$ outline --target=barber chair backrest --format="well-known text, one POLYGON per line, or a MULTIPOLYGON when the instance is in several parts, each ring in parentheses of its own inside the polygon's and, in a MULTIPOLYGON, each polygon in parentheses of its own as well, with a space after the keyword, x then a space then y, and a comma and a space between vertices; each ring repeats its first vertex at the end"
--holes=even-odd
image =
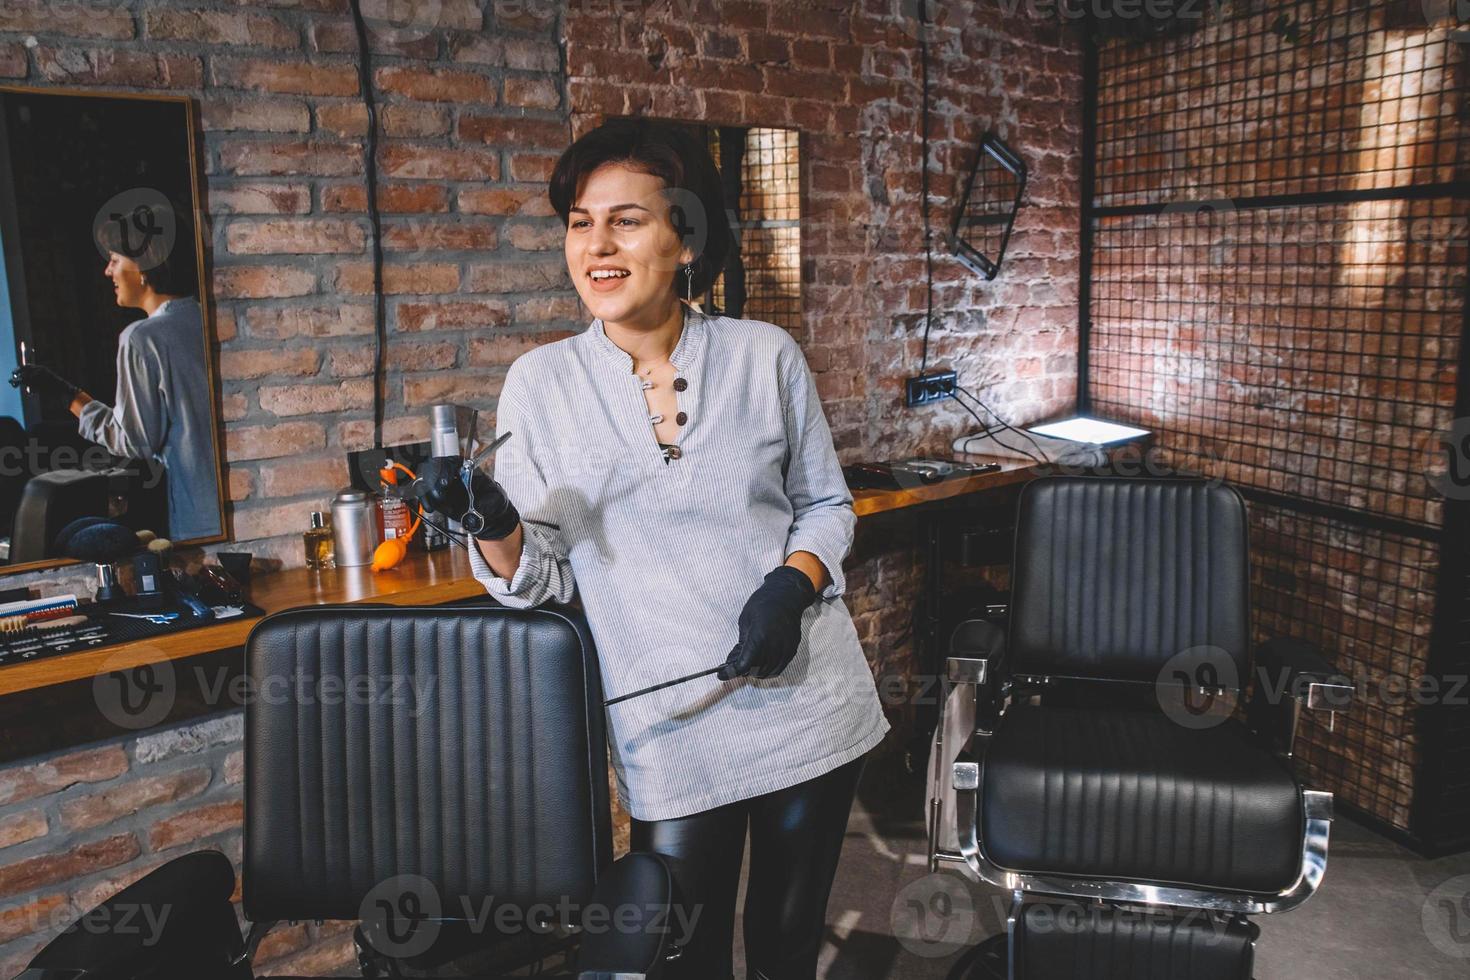
POLYGON ((15 513, 8 561, 11 565, 59 556, 50 547, 59 531, 78 517, 89 516, 107 517, 108 511, 108 474, 98 471, 55 470, 38 474, 26 482, 15 513))
POLYGON ((357 919, 389 879, 409 876, 426 883, 443 919, 471 918, 506 902, 524 909, 539 903, 586 903, 600 872, 612 861, 606 749, 600 676, 591 637, 578 612, 560 609, 513 610, 496 606, 394 607, 356 605, 305 608, 271 615, 256 626, 248 638, 243 878, 242 905, 250 920, 357 919))
POLYGON ((1191 675, 1201 662, 1216 665, 1221 688, 1238 690, 1249 669, 1249 611, 1248 527, 1244 502, 1232 488, 1191 480, 1053 477, 1034 480, 1024 489, 1019 506, 1008 656, 1010 673, 1020 675, 1155 683, 1173 657, 1191 658, 1191 675))

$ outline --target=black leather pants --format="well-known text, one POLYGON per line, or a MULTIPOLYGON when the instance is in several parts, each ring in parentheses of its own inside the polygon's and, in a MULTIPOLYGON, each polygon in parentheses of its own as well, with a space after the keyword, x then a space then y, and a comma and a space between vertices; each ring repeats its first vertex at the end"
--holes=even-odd
POLYGON ((679 941, 680 923, 698 915, 681 958, 669 965, 668 980, 725 980, 733 977, 732 952, 735 906, 747 830, 752 844, 744 913, 744 933, 748 980, 813 980, 825 930, 826 909, 864 756, 826 774, 788 788, 685 817, 651 822, 632 820, 631 848, 660 853, 670 858, 684 918, 672 920, 674 940, 679 941))

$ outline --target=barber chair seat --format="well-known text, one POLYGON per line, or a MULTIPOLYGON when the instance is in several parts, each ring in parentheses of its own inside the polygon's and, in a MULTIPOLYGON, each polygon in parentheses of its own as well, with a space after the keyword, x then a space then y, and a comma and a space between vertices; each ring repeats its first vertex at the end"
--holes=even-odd
POLYGON ((990 942, 973 977, 1007 976, 1013 980, 1250 980, 1256 929, 1246 916, 1291 909, 1313 895, 1325 872, 1332 797, 1300 786, 1289 763, 1302 708, 1344 709, 1352 685, 1305 644, 1279 638, 1250 651, 1247 521, 1244 503, 1232 489, 1196 481, 1056 477, 1032 481, 1019 504, 1009 632, 983 619, 964 622, 952 634, 944 713, 933 747, 930 805, 931 868, 953 867, 1012 892, 1008 930, 990 942), (1235 698, 1250 689, 1253 659, 1258 674, 1243 722, 1231 716, 1235 698), (1227 710, 1192 710, 1215 699, 1227 710))
MULTIPOLYGON (((246 643, 247 673, 242 909, 251 929, 243 943, 229 905, 231 935, 212 937, 218 954, 207 968, 171 974, 119 968, 85 950, 35 963, 87 973, 26 976, 31 980, 250 980, 250 959, 271 927, 282 920, 357 921, 355 937, 362 976, 419 976, 443 967, 450 976, 499 977, 521 967, 495 955, 521 939, 569 935, 575 968, 535 974, 594 980, 656 980, 678 951, 672 874, 661 855, 634 853, 614 862, 600 668, 584 618, 574 610, 557 607, 515 610, 479 602, 415 608, 366 604, 302 608, 270 615, 255 625, 246 643), (477 953, 493 964, 483 972, 461 973, 465 953, 477 953)), ((233 874, 212 889, 228 903, 233 874)), ((160 894, 191 894, 176 884, 160 894)))

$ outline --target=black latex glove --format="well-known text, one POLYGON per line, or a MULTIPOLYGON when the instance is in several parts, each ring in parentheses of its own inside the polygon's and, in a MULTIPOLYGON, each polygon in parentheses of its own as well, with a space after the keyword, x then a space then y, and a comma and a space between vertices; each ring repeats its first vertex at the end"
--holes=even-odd
MULTIPOLYGON (((470 497, 462 481, 460 471, 463 460, 457 455, 430 458, 417 469, 415 492, 429 509, 461 521, 469 509, 470 497)), ((501 540, 513 533, 520 521, 519 514, 501 485, 482 471, 476 469, 472 479, 475 508, 485 520, 485 527, 473 536, 481 540, 501 540)))
POLYGON ((17 367, 11 374, 9 382, 12 387, 25 387, 28 391, 38 394, 53 392, 63 397, 66 401, 70 402, 81 389, 43 365, 32 364, 17 367))
POLYGON ((796 654, 800 642, 802 613, 816 598, 816 591, 808 575, 794 567, 783 564, 767 574, 762 584, 748 599, 739 617, 739 639, 717 676, 722 680, 752 674, 759 679, 778 676, 789 664, 796 654))

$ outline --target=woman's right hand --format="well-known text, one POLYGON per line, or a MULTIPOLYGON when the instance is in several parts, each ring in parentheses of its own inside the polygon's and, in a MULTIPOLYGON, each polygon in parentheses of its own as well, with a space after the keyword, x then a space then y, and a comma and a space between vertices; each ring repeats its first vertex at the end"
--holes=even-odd
MULTIPOLYGON (((424 503, 435 511, 461 521, 470 508, 470 494, 464 486, 461 475, 462 458, 458 456, 432 457, 419 467, 416 476, 423 486, 420 496, 424 503)), ((484 527, 473 536, 480 540, 501 540, 513 533, 520 522, 519 514, 501 485, 482 471, 476 470, 471 479, 474 508, 484 519, 484 527)))

